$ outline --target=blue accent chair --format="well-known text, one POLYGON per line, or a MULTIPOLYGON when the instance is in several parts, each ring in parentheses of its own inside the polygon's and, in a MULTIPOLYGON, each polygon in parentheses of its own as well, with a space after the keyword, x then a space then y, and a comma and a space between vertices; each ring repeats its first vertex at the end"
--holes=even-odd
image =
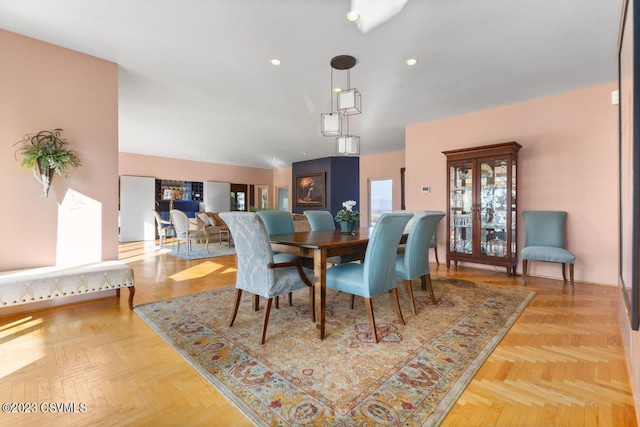
POLYGON ((308 220, 312 231, 321 231, 336 230, 336 224, 333 216, 330 211, 318 210, 307 210, 303 212, 308 220))
POLYGON ((437 265, 439 265, 438 253, 437 246, 437 236, 435 232, 430 242, 429 247, 434 249, 434 254, 437 265))
POLYGON ((277 262, 272 251, 268 233, 263 222, 257 214, 248 212, 224 212, 219 214, 229 228, 235 243, 237 263, 236 294, 234 307, 229 327, 233 326, 238 310, 243 290, 252 293, 254 297, 254 310, 257 310, 257 297, 261 296, 267 299, 264 311, 263 323, 260 343, 264 344, 271 307, 273 298, 308 286, 309 292, 309 301, 311 320, 314 321, 313 271, 303 267, 300 260, 292 261, 277 262))
POLYGON ((397 249, 406 224, 413 215, 409 213, 383 213, 375 224, 366 250, 364 263, 347 263, 328 268, 326 274, 326 283, 327 287, 350 294, 364 297, 374 341, 378 343, 378 339, 372 303, 372 297, 390 291, 394 301, 394 307, 400 322, 404 324, 399 302, 396 283, 395 262, 397 249))
POLYGON ((287 211, 268 210, 270 211, 259 211, 256 213, 262 220, 269 235, 274 234, 286 234, 295 232, 293 221, 293 217, 291 213, 287 211))
POLYGON ((413 219, 403 254, 397 254, 396 261, 396 276, 404 280, 411 306, 412 314, 416 316, 416 311, 411 282, 412 279, 420 278, 423 290, 428 290, 433 304, 437 304, 433 291, 430 275, 429 255, 428 251, 434 234, 439 223, 444 216, 444 212, 423 212, 414 214, 413 219))
POLYGON ((574 269, 575 257, 571 252, 566 249, 566 243, 565 228, 567 212, 561 211, 525 211, 523 214, 526 232, 524 249, 523 247, 521 254, 523 265, 523 284, 526 285, 526 280, 529 261, 536 261, 562 263, 562 270, 563 280, 566 281, 566 264, 569 264, 570 278, 571 287, 574 288, 574 269))
MULTIPOLYGON (((336 231, 336 224, 333 216, 329 211, 317 210, 308 210, 303 212, 309 222, 312 231, 336 231)), ((365 258, 363 253, 361 254, 354 254, 330 257, 326 260, 333 265, 356 261, 361 261, 365 258)))

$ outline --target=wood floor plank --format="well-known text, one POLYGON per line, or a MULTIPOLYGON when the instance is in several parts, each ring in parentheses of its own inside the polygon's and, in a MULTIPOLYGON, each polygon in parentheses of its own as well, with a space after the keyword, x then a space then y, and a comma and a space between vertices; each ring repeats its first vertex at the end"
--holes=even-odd
MULTIPOLYGON (((82 402, 88 404, 85 414, 1 414, 0 424, 61 426, 74 425, 208 425, 247 426, 252 425, 239 411, 142 320, 127 308, 127 298, 109 298, 57 308, 0 317, 0 399, 4 402, 82 402)), ((617 311, 618 287, 576 283, 575 290, 561 281, 530 277, 527 288, 537 292, 536 296, 479 371, 444 420, 443 426, 637 426, 617 311)), ((121 259, 133 267, 136 280, 135 305, 234 284, 236 259, 232 256, 206 260, 186 261, 150 250, 141 243, 121 244, 121 259)), ((446 269, 444 265, 432 265, 432 275, 457 278, 521 288, 521 278, 507 276, 504 272, 463 267, 446 269)))

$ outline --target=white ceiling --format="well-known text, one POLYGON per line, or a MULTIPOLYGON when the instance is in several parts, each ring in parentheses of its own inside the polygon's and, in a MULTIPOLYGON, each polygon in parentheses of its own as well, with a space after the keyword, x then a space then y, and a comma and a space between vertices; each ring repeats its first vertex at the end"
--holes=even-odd
MULTIPOLYGON (((355 56, 358 63, 351 71, 351 85, 362 93, 363 113, 350 118, 350 132, 361 137, 362 154, 404 150, 404 128, 409 125, 605 83, 617 80, 617 39, 622 0, 409 0, 398 14, 365 34, 343 17, 350 8, 350 0, 0 0, 0 28, 119 63, 119 151, 267 168, 287 166, 294 162, 335 155, 335 141, 320 134, 320 113, 329 112, 330 58, 344 54, 355 56), (411 68, 403 63, 412 56, 421 61, 411 68), (279 68, 269 64, 271 57, 283 60, 279 68)), ((347 72, 334 72, 335 80, 345 77, 347 72)))

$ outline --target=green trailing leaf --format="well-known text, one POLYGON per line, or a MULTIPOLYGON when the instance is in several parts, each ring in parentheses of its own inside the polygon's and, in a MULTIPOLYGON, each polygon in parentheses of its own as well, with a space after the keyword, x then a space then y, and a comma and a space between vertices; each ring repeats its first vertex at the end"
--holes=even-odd
POLYGON ((76 168, 82 164, 76 152, 68 147, 69 144, 67 140, 61 137, 62 129, 55 129, 51 131, 44 130, 40 132, 26 135, 14 145, 22 143, 22 146, 17 149, 16 153, 20 152, 23 157, 21 162, 21 166, 26 168, 35 169, 37 165, 43 173, 48 169, 53 169, 58 175, 62 175, 67 178, 70 167, 76 168))

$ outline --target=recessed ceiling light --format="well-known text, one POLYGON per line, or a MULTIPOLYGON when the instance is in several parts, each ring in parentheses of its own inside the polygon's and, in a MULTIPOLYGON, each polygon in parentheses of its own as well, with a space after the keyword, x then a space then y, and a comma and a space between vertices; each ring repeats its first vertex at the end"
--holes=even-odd
POLYGON ((418 59, 414 58, 411 58, 407 60, 406 59, 405 63, 410 66, 415 65, 419 62, 418 59))
POLYGON ((338 87, 334 88, 333 91, 334 93, 338 93, 342 91, 342 89, 338 87))
POLYGON ((282 64, 282 61, 278 59, 276 59, 274 58, 269 61, 271 65, 273 65, 277 66, 282 64))
POLYGON ((360 18, 360 13, 357 11, 354 10, 349 12, 345 15, 345 19, 350 22, 357 22, 360 18))

